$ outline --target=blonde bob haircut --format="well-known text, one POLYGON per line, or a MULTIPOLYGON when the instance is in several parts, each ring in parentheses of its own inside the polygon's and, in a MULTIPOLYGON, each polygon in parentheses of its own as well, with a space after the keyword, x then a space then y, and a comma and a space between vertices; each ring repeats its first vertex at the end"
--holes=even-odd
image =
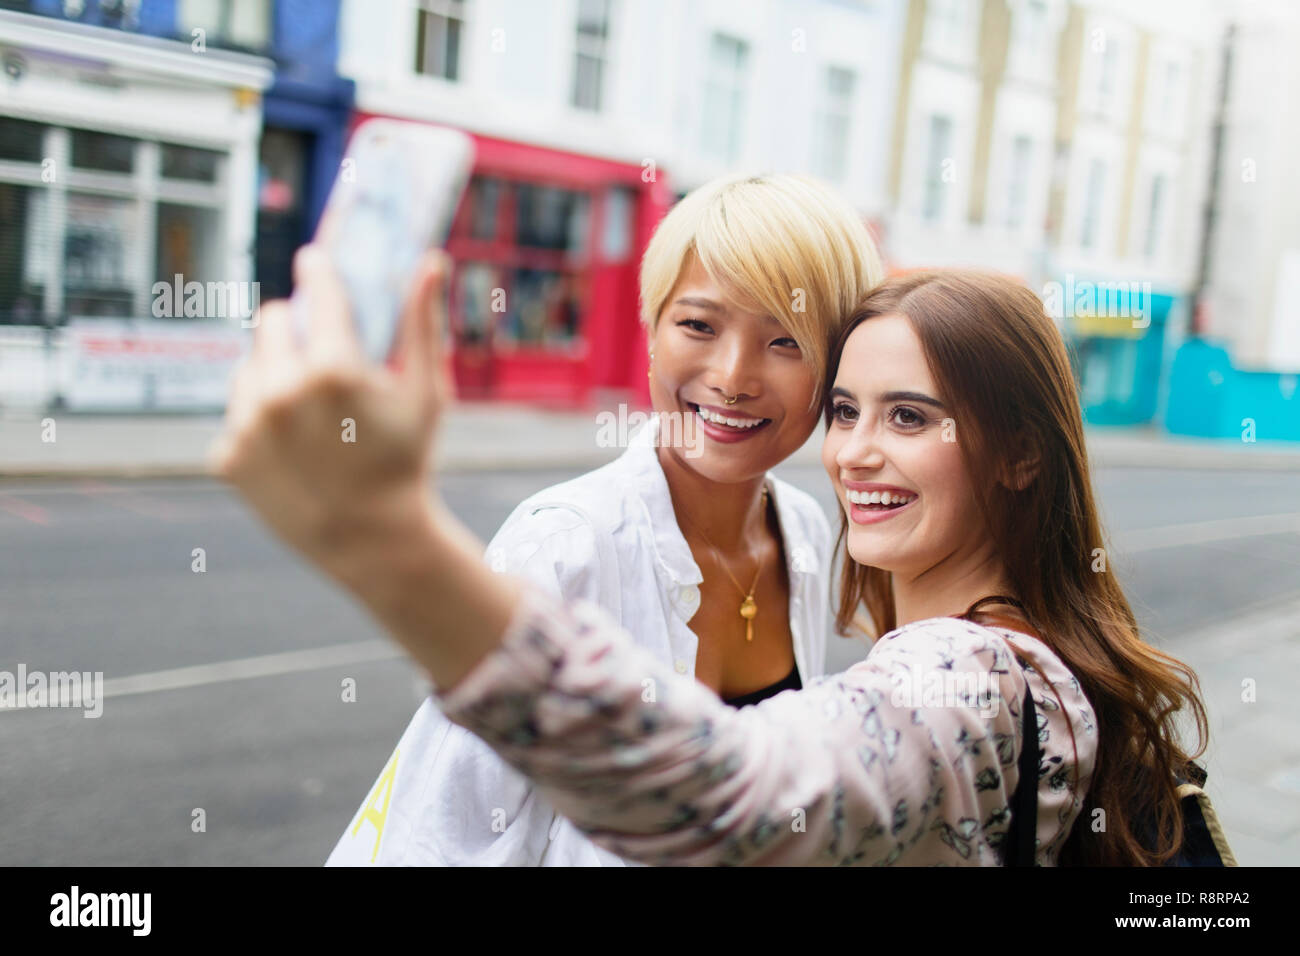
POLYGON ((733 303, 747 311, 771 315, 799 345, 804 362, 813 369, 816 385, 811 408, 822 402, 829 353, 841 329, 859 303, 884 276, 877 248, 861 217, 848 202, 814 179, 798 175, 724 176, 695 189, 678 202, 658 225, 643 257, 640 274, 640 321, 652 339, 668 297, 693 256, 733 303))

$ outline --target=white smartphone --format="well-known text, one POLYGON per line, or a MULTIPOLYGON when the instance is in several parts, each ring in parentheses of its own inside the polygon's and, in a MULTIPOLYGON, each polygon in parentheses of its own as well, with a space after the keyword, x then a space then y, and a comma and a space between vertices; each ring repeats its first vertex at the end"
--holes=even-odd
MULTIPOLYGON (((354 132, 327 201, 317 233, 347 289, 350 310, 367 357, 383 363, 393 347, 401 310, 420 257, 431 247, 443 245, 473 164, 474 150, 470 136, 456 130, 391 119, 374 118, 364 121, 354 132)), ((306 331, 300 309, 295 309, 300 334, 306 331)))

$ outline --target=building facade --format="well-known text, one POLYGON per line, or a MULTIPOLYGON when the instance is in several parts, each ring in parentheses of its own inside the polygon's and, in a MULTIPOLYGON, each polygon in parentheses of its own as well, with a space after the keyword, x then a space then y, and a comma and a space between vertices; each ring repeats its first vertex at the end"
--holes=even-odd
POLYGON ((81 409, 220 408, 224 403, 229 372, 246 345, 262 283, 272 295, 287 291, 288 254, 309 236, 338 162, 351 106, 350 86, 334 74, 337 4, 251 0, 7 0, 0 16, 0 213, 0 404, 81 409))
POLYGON ((1290 170, 1300 147, 1300 65, 1294 51, 1300 47, 1300 12, 1290 3, 1261 2, 1239 10, 1229 23, 1220 48, 1220 77, 1212 126, 1215 153, 1201 273, 1201 306, 1189 337, 1174 354, 1167 419, 1170 431, 1247 441, 1300 440, 1300 314, 1294 305, 1300 296, 1300 188, 1290 170))
POLYGON ((887 247, 894 267, 968 265, 1019 275, 1037 290, 1074 345, 1085 416, 1094 423, 1133 424, 1155 420, 1166 388, 1168 360, 1190 315, 1203 225, 1200 211, 1208 180, 1210 91, 1220 23, 1209 4, 1154 2, 1138 5, 1096 0, 909 0, 901 41, 900 81, 890 163, 887 247))
POLYGON ((451 294, 458 392, 464 397, 575 404, 612 392, 645 400, 646 346, 638 318, 636 271, 653 227, 679 195, 715 176, 738 170, 811 173, 838 185, 869 218, 885 208, 879 131, 888 121, 895 68, 891 50, 899 2, 674 0, 650 4, 619 0, 406 0, 382 5, 345 0, 339 72, 355 81, 359 116, 389 116, 460 128, 472 134, 479 150, 474 175, 448 245, 456 265, 451 294))

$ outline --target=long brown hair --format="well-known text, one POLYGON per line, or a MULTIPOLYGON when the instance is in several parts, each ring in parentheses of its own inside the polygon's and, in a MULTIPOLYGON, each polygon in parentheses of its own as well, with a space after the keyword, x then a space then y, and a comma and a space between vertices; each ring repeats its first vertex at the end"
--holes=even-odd
MULTIPOLYGON (((1065 342, 1035 294, 1019 281, 991 273, 946 270, 907 273, 887 280, 870 292, 844 327, 830 356, 828 386, 833 385, 846 341, 857 325, 877 315, 900 314, 911 323, 952 416, 956 438, 978 493, 986 527, 1028 621, 1079 682, 1096 715, 1099 735, 1095 767, 1079 818, 1061 853, 1060 863, 1107 865, 1161 865, 1180 849, 1183 823, 1174 777, 1206 749, 1208 723, 1197 677, 1188 666, 1142 641, 1133 613, 1109 565, 1091 488, 1080 408, 1065 342), (1194 717, 1199 747, 1190 755, 1180 747, 1174 716, 1186 707, 1194 717), (1016 491, 1015 463, 1030 461, 1036 468, 1027 486, 1016 491), (1136 820, 1155 821, 1155 833, 1141 833, 1136 820), (1104 810, 1104 828, 1094 833, 1097 808, 1104 810)), ((837 550, 843 561, 836 625, 842 635, 859 622, 864 604, 876 637, 896 627, 890 572, 856 563, 847 554, 848 519, 842 514, 837 550)), ((827 428, 833 423, 830 400, 824 405, 827 428)))

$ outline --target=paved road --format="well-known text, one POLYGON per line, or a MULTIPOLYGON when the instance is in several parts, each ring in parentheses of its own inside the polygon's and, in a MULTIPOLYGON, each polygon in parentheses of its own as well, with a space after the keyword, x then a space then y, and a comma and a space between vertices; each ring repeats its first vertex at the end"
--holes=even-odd
MULTIPOLYGON (((388 646, 361 610, 271 541, 223 487, 205 480, 92 481, 0 482, 0 669, 104 671, 110 694, 101 720, 65 708, 0 713, 0 864, 320 864, 349 820, 425 691, 417 671, 388 646), (343 702, 340 686, 348 676, 356 681, 356 702, 343 702), (194 833, 195 810, 203 810, 207 829, 194 833), (207 570, 192 570, 200 547, 207 570)), ((1112 558, 1154 643, 1178 653, 1185 636, 1300 595, 1300 479, 1290 474, 1117 469, 1098 474, 1098 491, 1114 538, 1112 558)), ((572 475, 572 471, 449 475, 443 486, 450 505, 485 539, 526 494, 572 475)), ((817 468, 785 468, 778 473, 833 506, 823 473, 817 468)), ((1279 808, 1267 836, 1292 826, 1285 808, 1296 796, 1267 791, 1279 808)), ((831 657, 837 669, 862 654, 852 642, 836 641, 831 657)), ((1291 654, 1271 677, 1294 687, 1300 664, 1291 654)), ((1247 845, 1266 855, 1271 841, 1248 836, 1247 845)), ((1278 718, 1300 727, 1294 704, 1278 718)), ((1249 778, 1251 768, 1238 762, 1231 772, 1249 778)), ((1284 767, 1278 780, 1300 779, 1284 767)))

